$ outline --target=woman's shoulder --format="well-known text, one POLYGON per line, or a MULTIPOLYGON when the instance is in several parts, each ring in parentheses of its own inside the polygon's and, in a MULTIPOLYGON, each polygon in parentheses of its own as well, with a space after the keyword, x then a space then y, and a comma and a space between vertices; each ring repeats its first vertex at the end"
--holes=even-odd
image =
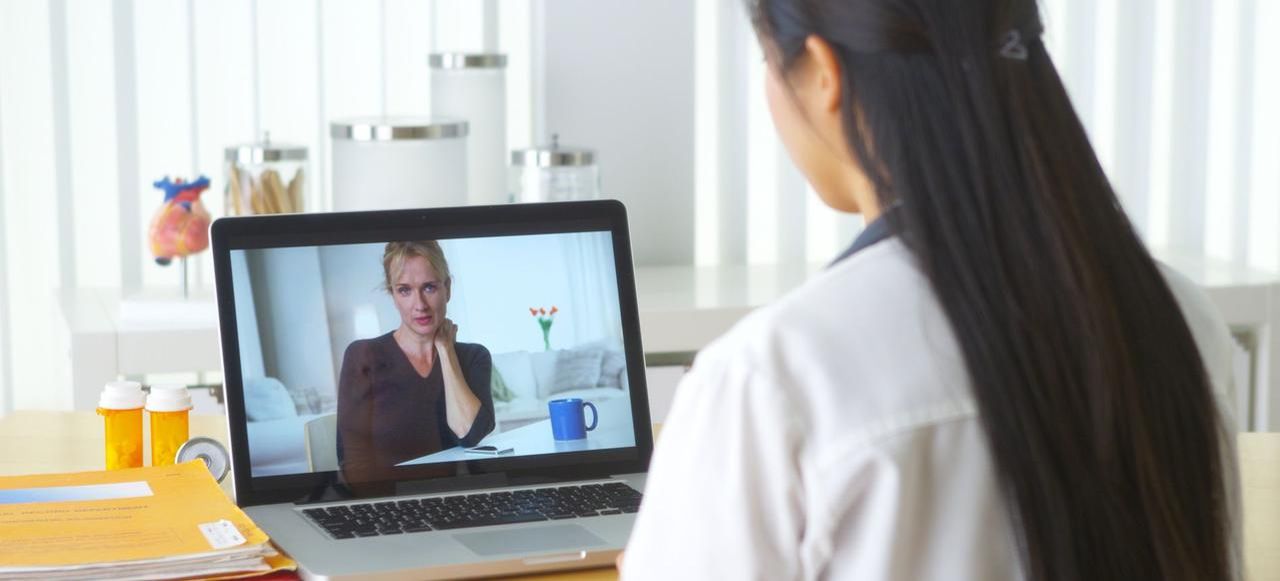
POLYGON ((1157 262, 1164 279, 1179 307, 1182 315, 1194 339, 1204 365, 1215 391, 1220 398, 1231 392, 1231 380, 1233 353, 1233 343, 1227 323, 1203 289, 1188 278, 1168 265, 1157 262))
POLYGON ((350 358, 356 356, 368 356, 385 349, 389 341, 393 344, 394 340, 390 332, 383 335, 370 338, 358 339, 352 341, 347 347, 345 351, 345 357, 350 358))
POLYGON ((903 331, 924 325, 929 328, 940 311, 927 280, 916 266, 914 258, 900 242, 892 238, 861 251, 815 274, 804 283, 773 302, 757 309, 739 321, 730 331, 714 342, 717 351, 737 352, 754 360, 765 354, 760 351, 782 352, 809 351, 814 342, 827 343, 834 341, 849 351, 858 343, 867 340, 883 344, 897 340, 903 331))
POLYGON ((970 414, 971 404, 962 353, 938 300, 907 248, 893 238, 865 249, 818 274, 777 301, 753 311, 730 330, 698 354, 695 364, 756 375, 760 386, 787 394, 795 416, 805 418, 814 433, 831 438, 845 437, 852 426, 908 425, 901 418, 925 417, 930 418, 970 414))
POLYGON ((484 345, 477 343, 456 342, 454 348, 460 360, 465 362, 474 361, 491 361, 491 355, 488 349, 484 345))

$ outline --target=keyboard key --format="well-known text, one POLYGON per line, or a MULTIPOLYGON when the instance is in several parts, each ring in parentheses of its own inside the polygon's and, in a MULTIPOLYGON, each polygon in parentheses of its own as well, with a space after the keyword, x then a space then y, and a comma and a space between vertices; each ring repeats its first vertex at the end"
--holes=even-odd
POLYGON ((531 514, 529 515, 513 515, 509 517, 491 517, 475 519, 462 519, 454 521, 443 521, 432 525, 437 529, 450 529, 522 523, 546 520, 546 518, 539 514, 531 514))
POLYGON ((641 493, 620 482, 579 485, 400 500, 302 509, 305 516, 322 527, 334 538, 350 538, 421 532, 439 529, 454 529, 541 521, 549 518, 557 520, 602 515, 614 515, 637 512, 642 498, 641 493))

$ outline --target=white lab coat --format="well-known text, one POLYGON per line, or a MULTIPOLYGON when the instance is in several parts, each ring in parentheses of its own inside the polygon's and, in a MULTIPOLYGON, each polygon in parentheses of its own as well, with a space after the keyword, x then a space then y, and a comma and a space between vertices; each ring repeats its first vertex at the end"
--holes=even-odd
MULTIPOLYGON (((903 244, 890 238, 847 258, 772 305, 760 308, 702 351, 680 386, 656 448, 642 506, 623 562, 623 579, 828 579, 885 580, 1022 579, 1018 556, 959 348, 937 300, 903 244)), ((1231 350, 1228 330, 1205 296, 1186 279, 1166 270, 1217 390, 1229 383, 1231 350)))

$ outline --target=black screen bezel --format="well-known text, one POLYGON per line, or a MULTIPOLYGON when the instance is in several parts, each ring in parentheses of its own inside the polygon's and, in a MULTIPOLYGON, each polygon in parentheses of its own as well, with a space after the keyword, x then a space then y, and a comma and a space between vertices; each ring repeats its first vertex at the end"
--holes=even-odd
POLYGON ((635 435, 635 447, 502 458, 491 458, 399 468, 395 479, 363 484, 385 485, 363 487, 375 496, 412 490, 445 490, 597 478, 646 471, 653 448, 631 249, 625 207, 613 200, 361 212, 298 214, 219 218, 211 226, 224 380, 225 401, 231 447, 233 484, 237 503, 242 506, 360 497, 341 483, 337 472, 253 477, 251 471, 230 257, 233 250, 355 244, 408 239, 444 239, 598 231, 611 233, 635 435), (423 471, 438 472, 442 466, 454 466, 454 475, 424 477, 423 471))

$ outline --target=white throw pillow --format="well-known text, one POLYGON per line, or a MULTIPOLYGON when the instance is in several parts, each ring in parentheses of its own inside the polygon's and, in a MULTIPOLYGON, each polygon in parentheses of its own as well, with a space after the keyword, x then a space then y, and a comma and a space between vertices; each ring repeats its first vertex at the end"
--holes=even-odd
POLYGON ((625 356, 621 350, 615 350, 609 349, 602 352, 601 374, 596 386, 623 389, 623 385, 626 368, 625 356))
POLYGON ((245 412, 249 421, 264 421, 284 418, 297 417, 297 412, 294 401, 286 387, 278 379, 271 377, 259 377, 245 380, 244 390, 245 396, 245 412))
POLYGON ((577 389, 593 388, 600 379, 602 352, 598 350, 561 350, 544 352, 531 355, 533 372, 537 382, 538 399, 543 399, 560 392, 577 389))

